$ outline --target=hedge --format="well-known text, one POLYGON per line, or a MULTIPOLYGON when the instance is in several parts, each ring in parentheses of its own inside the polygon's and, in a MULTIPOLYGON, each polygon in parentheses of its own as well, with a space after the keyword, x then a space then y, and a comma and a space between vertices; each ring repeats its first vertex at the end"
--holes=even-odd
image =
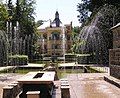
POLYGON ((28 56, 24 55, 13 55, 9 56, 9 64, 7 65, 16 66, 23 65, 27 65, 28 63, 28 56))

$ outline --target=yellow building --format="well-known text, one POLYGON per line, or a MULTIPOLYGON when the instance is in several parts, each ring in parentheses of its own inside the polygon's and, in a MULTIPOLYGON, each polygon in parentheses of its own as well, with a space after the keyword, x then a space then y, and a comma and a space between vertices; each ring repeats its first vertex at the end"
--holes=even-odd
POLYGON ((59 58, 63 57, 65 53, 69 53, 71 52, 72 42, 72 22, 69 24, 63 25, 62 27, 62 23, 59 18, 59 14, 57 10, 55 14, 55 18, 52 23, 50 20, 49 26, 48 26, 44 28, 42 28, 42 26, 38 28, 38 32, 39 36, 38 44, 40 45, 40 50, 41 54, 44 54, 44 57, 55 57, 59 58))

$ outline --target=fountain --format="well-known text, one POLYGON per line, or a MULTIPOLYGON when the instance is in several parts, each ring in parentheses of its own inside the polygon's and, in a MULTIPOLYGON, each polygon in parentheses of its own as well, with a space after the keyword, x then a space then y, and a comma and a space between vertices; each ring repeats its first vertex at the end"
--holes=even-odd
POLYGON ((82 50, 81 54, 89 54, 93 55, 91 57, 91 61, 94 63, 104 64, 108 64, 109 60, 108 57, 109 59, 108 53, 109 55, 108 49, 112 48, 112 43, 111 45, 112 41, 112 35, 110 31, 109 30, 110 27, 112 27, 113 23, 114 14, 117 14, 114 11, 114 6, 108 5, 104 5, 102 9, 100 9, 98 13, 95 14, 93 19, 85 26, 83 28, 80 33, 79 37, 81 41, 82 40, 85 41, 85 44, 80 46, 79 50, 82 50), (96 62, 93 62, 94 61, 96 62))
POLYGON ((1 56, 0 57, 0 66, 3 66, 8 64, 8 46, 7 48, 8 44, 7 38, 5 32, 0 30, 0 47, 1 45, 0 52, 1 56))
POLYGON ((107 46, 105 42, 105 40, 98 27, 97 27, 93 25, 94 26, 87 26, 83 28, 81 32, 83 34, 80 35, 80 39, 85 41, 85 44, 80 47, 81 50, 83 54, 92 54, 92 57, 94 54, 94 60, 97 62, 101 63, 103 62, 99 62, 103 59, 107 60, 107 58, 103 58, 106 57, 107 53, 107 46), (103 55, 104 53, 104 56, 103 55))
POLYGON ((63 31, 62 35, 63 33, 62 38, 62 42, 63 54, 64 64, 65 62, 65 51, 66 47, 65 43, 66 43, 65 31, 65 27, 63 25, 62 28, 62 33, 63 31))
POLYGON ((44 55, 44 48, 45 42, 44 38, 42 38, 42 52, 44 55))
POLYGON ((13 54, 19 54, 19 46, 20 48, 19 43, 20 43, 19 36, 19 23, 20 22, 16 21, 16 26, 14 27, 14 31, 13 44, 12 49, 13 49, 12 53, 13 51, 13 54))

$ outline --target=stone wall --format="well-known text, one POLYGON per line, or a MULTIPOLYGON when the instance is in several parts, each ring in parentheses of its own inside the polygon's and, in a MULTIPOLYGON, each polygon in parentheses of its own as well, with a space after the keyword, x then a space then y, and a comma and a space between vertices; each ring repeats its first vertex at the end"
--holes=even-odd
POLYGON ((110 65, 110 75, 116 78, 120 79, 120 66, 116 65, 110 65))
POLYGON ((120 48, 116 48, 118 49, 110 49, 109 52, 109 64, 112 65, 119 65, 120 67, 120 48))
POLYGON ((116 78, 120 79, 120 48, 116 48, 118 49, 110 49, 109 54, 109 59, 110 71, 110 75, 116 78))

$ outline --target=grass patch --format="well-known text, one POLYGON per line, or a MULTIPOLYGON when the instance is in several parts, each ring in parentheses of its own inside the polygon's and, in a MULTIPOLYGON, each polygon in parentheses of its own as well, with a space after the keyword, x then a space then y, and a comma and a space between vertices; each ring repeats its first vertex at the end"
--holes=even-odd
POLYGON ((34 72, 32 71, 36 72, 34 71, 40 71, 40 69, 17 69, 16 68, 15 73, 24 74, 28 73, 29 72, 34 72))
POLYGON ((86 68, 88 69, 90 73, 101 73, 103 72, 96 69, 89 67, 86 68))
POLYGON ((63 70, 59 69, 58 68, 57 72, 59 79, 67 77, 68 74, 72 74, 83 73, 83 70, 81 69, 61 69, 63 70))

